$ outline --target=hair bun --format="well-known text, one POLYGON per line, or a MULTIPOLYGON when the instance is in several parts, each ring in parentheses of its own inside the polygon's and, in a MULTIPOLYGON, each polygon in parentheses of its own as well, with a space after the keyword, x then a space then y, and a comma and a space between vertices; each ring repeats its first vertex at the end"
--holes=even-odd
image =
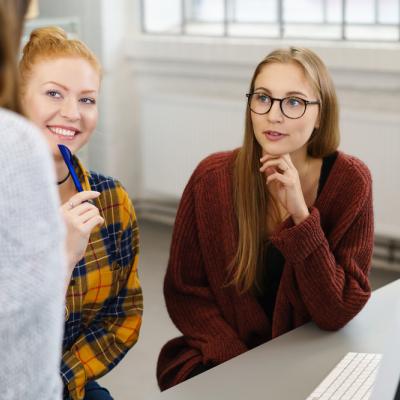
POLYGON ((68 39, 67 34, 64 30, 56 26, 51 26, 47 27, 43 27, 35 29, 31 32, 29 42, 35 44, 39 42, 46 41, 58 42, 63 41, 68 39))
POLYGON ((35 29, 31 33, 28 41, 25 45, 20 63, 21 87, 23 91, 33 67, 38 61, 69 57, 81 58, 89 62, 94 69, 98 72, 101 78, 101 67, 94 53, 81 41, 77 39, 69 38, 64 30, 56 26, 49 26, 35 29))

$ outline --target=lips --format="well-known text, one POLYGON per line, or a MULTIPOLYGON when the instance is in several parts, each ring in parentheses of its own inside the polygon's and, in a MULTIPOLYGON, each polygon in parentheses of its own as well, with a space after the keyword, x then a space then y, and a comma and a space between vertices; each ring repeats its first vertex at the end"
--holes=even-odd
POLYGON ((265 131, 263 132, 267 139, 272 141, 276 141, 280 140, 284 138, 289 135, 276 131, 265 131))
POLYGON ((76 128, 72 127, 60 126, 47 126, 50 132, 60 137, 67 139, 73 139, 76 134, 80 133, 80 131, 76 128))

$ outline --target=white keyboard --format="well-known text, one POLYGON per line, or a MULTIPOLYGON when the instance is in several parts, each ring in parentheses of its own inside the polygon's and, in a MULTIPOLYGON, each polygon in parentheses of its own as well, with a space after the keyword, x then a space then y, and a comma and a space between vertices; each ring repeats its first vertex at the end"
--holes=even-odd
POLYGON ((368 400, 370 396, 382 355, 371 353, 359 353, 349 352, 334 368, 321 383, 306 400, 368 400))

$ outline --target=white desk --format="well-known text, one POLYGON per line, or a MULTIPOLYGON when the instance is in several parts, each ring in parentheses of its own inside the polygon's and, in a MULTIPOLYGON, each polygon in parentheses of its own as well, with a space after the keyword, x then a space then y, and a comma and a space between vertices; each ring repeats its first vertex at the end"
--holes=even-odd
POLYGON ((268 400, 305 400, 347 352, 373 352, 382 353, 385 349, 387 334, 396 320, 393 318, 394 306, 400 297, 400 279, 372 293, 372 297, 362 311, 347 325, 338 332, 321 331, 314 323, 309 323, 262 345, 181 384, 148 399, 148 400, 251 400, 259 399, 268 400))

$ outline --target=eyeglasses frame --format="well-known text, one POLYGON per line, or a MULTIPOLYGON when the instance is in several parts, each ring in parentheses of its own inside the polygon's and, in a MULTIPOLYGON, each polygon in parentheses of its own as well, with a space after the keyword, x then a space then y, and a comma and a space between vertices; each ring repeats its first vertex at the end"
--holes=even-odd
POLYGON ((264 115, 268 113, 269 113, 272 108, 275 101, 279 102, 280 109, 282 113, 286 118, 293 119, 298 119, 304 116, 305 113, 308 105, 312 105, 316 104, 320 105, 320 101, 318 100, 312 100, 314 101, 307 100, 294 96, 289 96, 282 98, 275 98, 271 96, 261 92, 255 92, 251 93, 246 93, 246 96, 248 99, 247 103, 250 110, 252 112, 258 115, 264 115), (290 117, 283 111, 282 102, 287 99, 293 97, 300 100, 304 102, 305 104, 304 112, 298 117, 290 117), (251 97, 255 94, 262 94, 268 97, 272 100, 271 103, 270 107, 267 111, 263 113, 259 113, 253 110, 250 105, 251 101, 251 97))

